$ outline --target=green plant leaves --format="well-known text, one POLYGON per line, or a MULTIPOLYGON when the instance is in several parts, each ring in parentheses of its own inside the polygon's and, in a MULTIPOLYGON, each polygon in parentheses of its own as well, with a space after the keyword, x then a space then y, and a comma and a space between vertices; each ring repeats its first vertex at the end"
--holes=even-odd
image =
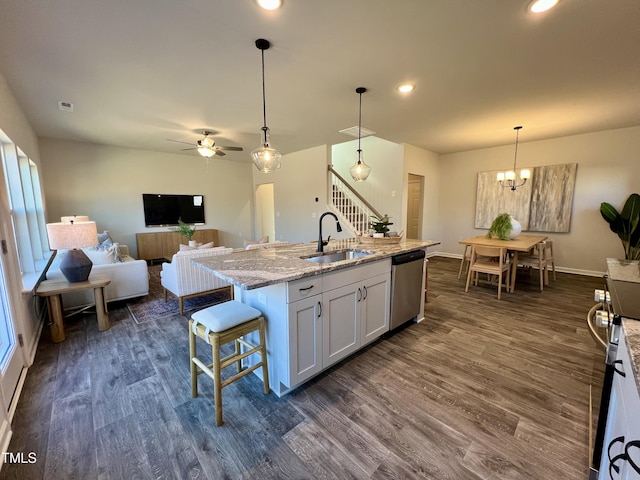
POLYGON ((602 202, 600 208, 600 212, 602 216, 608 223, 612 231, 618 235, 622 242, 625 253, 625 259, 630 260, 640 260, 640 194, 634 193, 629 196, 624 205, 621 214, 610 204, 606 202, 602 202))

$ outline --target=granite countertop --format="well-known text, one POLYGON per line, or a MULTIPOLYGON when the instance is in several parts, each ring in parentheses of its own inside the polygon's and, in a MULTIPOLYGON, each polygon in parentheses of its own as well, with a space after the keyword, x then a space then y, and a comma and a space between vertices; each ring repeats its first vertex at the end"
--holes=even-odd
MULTIPOLYGON (((640 262, 638 261, 607 258, 608 276, 613 281, 611 295, 615 295, 621 286, 625 287, 623 291, 626 296, 625 301, 625 308, 628 304, 627 298, 636 301, 633 297, 638 298, 635 294, 635 289, 640 296, 640 262)), ((622 323, 626 338, 632 365, 632 369, 639 394, 640 396, 640 320, 622 317, 622 323)), ((636 309, 631 311, 637 311, 637 306, 636 309)))
POLYGON ((625 334, 631 362, 632 369, 639 395, 640 397, 640 320, 623 318, 622 323, 625 334))
POLYGON ((287 245, 274 248, 259 248, 251 250, 240 250, 227 255, 223 255, 193 259, 193 263, 235 286, 248 290, 329 272, 387 258, 398 254, 426 248, 430 246, 439 245, 439 241, 402 240, 399 244, 385 245, 358 244, 354 238, 345 240, 331 241, 324 249, 325 253, 351 248, 372 253, 363 257, 328 263, 317 263, 300 258, 313 256, 316 252, 317 243, 287 245))

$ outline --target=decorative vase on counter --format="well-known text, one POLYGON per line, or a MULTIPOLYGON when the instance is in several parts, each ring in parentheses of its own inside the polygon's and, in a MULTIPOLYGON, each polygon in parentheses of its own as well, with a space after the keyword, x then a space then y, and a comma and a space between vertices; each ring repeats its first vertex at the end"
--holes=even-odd
POLYGON ((195 240, 189 240, 188 244, 190 248, 191 247, 197 247, 197 241, 195 240))
POLYGON ((373 235, 374 238, 384 238, 385 234, 382 232, 374 232, 373 235))
POLYGON ((512 240, 516 238, 520 235, 522 230, 521 225, 518 221, 511 216, 510 215, 511 224, 512 226, 510 234, 510 239, 512 240))

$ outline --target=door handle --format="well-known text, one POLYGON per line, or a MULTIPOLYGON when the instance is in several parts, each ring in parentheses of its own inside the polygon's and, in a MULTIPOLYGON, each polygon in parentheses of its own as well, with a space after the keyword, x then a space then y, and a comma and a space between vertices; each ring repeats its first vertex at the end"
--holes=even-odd
POLYGON ((310 285, 309 287, 301 288, 299 288, 299 291, 302 292, 311 290, 314 286, 315 285, 310 285))
POLYGON ((361 288, 358 288, 358 293, 357 300, 359 303, 362 299, 362 292, 361 288))
POLYGON ((630 447, 634 447, 640 451, 640 440, 634 440, 627 443, 625 447, 625 454, 627 462, 636 473, 640 474, 640 463, 638 463, 638 458, 634 459, 632 455, 631 456, 629 451, 630 447))
POLYGON ((317 316, 319 319, 322 315, 322 304, 319 300, 318 302, 318 312, 319 312, 317 316))
POLYGON ((367 289, 366 284, 364 287, 363 285, 364 296, 363 294, 363 299, 366 299, 367 297, 367 289))

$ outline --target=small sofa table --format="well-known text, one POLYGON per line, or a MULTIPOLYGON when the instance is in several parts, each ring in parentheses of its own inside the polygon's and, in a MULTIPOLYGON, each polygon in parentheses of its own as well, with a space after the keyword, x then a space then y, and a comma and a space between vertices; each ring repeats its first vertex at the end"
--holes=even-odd
POLYGON ((112 282, 107 274, 99 274, 91 277, 86 281, 82 282, 69 283, 66 279, 55 279, 42 281, 36 290, 36 294, 47 298, 48 311, 52 321, 50 328, 52 340, 55 344, 65 340, 63 317, 63 308, 61 296, 62 294, 85 289, 93 289, 99 330, 103 331, 110 328, 109 318, 105 302, 104 288, 112 282))

